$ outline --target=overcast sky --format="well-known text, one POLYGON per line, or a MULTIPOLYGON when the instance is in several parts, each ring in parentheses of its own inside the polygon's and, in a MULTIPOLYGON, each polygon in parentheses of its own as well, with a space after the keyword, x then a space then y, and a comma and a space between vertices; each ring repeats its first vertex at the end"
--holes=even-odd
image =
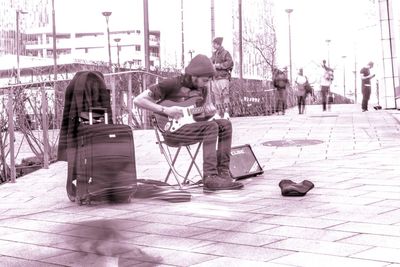
MULTIPOLYGON (((380 55, 379 46, 379 36, 373 36, 377 34, 377 21, 370 17, 365 16, 370 6, 370 0, 337 0, 333 1, 327 0, 281 0, 276 2, 276 11, 282 10, 283 16, 276 12, 277 16, 277 24, 287 27, 287 15, 284 11, 284 9, 291 6, 294 10, 291 15, 293 56, 293 60, 300 66, 309 64, 312 61, 328 57, 328 45, 326 40, 331 40, 329 47, 331 65, 334 66, 342 65, 342 56, 346 56, 346 61, 350 62, 354 60, 355 50, 358 58, 359 64, 365 65, 369 60, 373 60, 380 55)), ((279 26, 278 39, 281 41, 277 48, 287 49, 288 31, 279 26)), ((281 57, 286 53, 280 53, 281 57)))
MULTIPOLYGON (((291 16, 292 40, 292 54, 293 70, 303 67, 311 69, 328 57, 328 46, 326 40, 331 40, 329 47, 329 54, 331 65, 337 69, 342 69, 344 63, 350 68, 354 68, 355 58, 359 69, 370 60, 379 61, 380 52, 377 19, 367 15, 371 0, 276 0, 274 16, 277 31, 278 47, 278 63, 281 67, 289 64, 288 32, 288 17, 285 9, 290 7, 294 10, 291 16), (346 56, 345 61, 341 56, 346 56)), ((71 0, 67 1, 55 0, 57 11, 57 31, 105 31, 105 19, 100 13, 105 10, 114 12, 110 18, 110 30, 139 29, 143 26, 143 0, 71 0)), ((163 64, 167 61, 180 61, 181 33, 180 0, 149 0, 149 6, 150 30, 160 30, 162 41, 161 55, 163 64)), ((197 53, 211 55, 211 42, 210 0, 184 0, 184 20, 185 50, 193 49, 197 53)), ((232 29, 231 0, 214 0, 216 16, 216 36, 224 36, 224 45, 228 50, 232 50, 232 29)), ((247 9, 247 15, 253 6, 247 0, 243 0, 243 9, 247 9)), ((189 55, 185 53, 186 60, 189 55)))

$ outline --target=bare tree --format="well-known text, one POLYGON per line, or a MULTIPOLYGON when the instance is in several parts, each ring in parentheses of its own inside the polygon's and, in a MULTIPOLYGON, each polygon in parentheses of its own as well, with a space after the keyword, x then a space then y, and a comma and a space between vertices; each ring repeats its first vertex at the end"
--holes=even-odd
POLYGON ((255 53, 254 60, 254 65, 258 68, 262 70, 264 76, 272 77, 272 72, 275 67, 277 41, 273 15, 273 4, 269 1, 255 1, 259 3, 257 9, 260 13, 258 17, 254 15, 249 17, 244 17, 245 33, 244 31, 243 37, 246 52, 250 54, 255 53))

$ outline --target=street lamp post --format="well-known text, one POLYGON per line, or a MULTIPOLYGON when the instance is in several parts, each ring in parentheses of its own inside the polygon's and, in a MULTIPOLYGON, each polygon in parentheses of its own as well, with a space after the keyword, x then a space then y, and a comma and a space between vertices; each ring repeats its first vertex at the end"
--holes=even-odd
POLYGON ((346 56, 344 55, 342 56, 343 62, 343 96, 346 97, 346 66, 345 62, 346 56))
POLYGON ((16 44, 17 68, 17 83, 20 83, 20 35, 19 24, 20 14, 27 14, 28 12, 20 10, 16 10, 16 44))
POLYGON ((290 77, 290 84, 292 84, 292 66, 292 57, 291 40, 291 24, 290 15, 293 11, 293 9, 286 9, 285 11, 287 12, 288 16, 288 23, 289 41, 289 59, 290 77))
POLYGON ((327 56, 328 67, 330 67, 330 44, 331 40, 330 39, 326 39, 328 40, 325 40, 327 44, 327 46, 328 58, 327 56))
POLYGON ((118 67, 117 72, 119 72, 120 64, 120 48, 119 43, 121 40, 121 38, 114 38, 115 43, 116 41, 117 47, 117 69, 118 67))
MULTIPOLYGON (((10 178, 12 183, 15 183, 16 179, 15 160, 15 148, 14 144, 15 140, 14 125, 14 94, 13 87, 10 87, 8 93, 8 121, 9 143, 9 147, 10 169, 10 178)), ((27 14, 27 12, 20 10, 16 10, 16 37, 17 71, 17 83, 20 84, 20 70, 19 61, 20 47, 19 24, 19 18, 20 14, 27 14)))
POLYGON ((111 16, 112 12, 108 11, 102 12, 102 14, 105 17, 107 26, 107 34, 108 46, 109 62, 109 66, 111 70, 112 68, 111 51, 110 39, 109 22, 109 17, 111 16))

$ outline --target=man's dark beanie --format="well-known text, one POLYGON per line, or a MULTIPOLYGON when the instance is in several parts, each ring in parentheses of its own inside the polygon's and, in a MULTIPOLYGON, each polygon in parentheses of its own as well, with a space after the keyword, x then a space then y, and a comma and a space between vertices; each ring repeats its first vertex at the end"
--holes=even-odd
POLYGON ((211 61, 207 56, 200 54, 199 54, 192 59, 189 64, 185 69, 185 73, 192 76, 203 77, 209 77, 214 76, 215 72, 214 66, 213 65, 211 61))
POLYGON ((216 37, 215 39, 214 37, 213 43, 215 43, 221 45, 222 45, 223 39, 223 37, 216 37))

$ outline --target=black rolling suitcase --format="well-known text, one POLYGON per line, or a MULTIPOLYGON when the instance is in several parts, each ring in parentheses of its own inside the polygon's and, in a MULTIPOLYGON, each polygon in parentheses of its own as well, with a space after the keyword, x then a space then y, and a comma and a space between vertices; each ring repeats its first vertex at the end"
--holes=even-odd
POLYGON ((137 187, 134 145, 133 133, 131 127, 126 125, 112 124, 107 124, 108 121, 106 109, 93 108, 89 111, 88 120, 82 120, 78 128, 78 157, 76 201, 80 204, 88 204, 92 201, 125 202, 129 202, 137 187), (93 116, 95 110, 97 115, 93 116), (99 109, 103 114, 98 113, 99 109))

